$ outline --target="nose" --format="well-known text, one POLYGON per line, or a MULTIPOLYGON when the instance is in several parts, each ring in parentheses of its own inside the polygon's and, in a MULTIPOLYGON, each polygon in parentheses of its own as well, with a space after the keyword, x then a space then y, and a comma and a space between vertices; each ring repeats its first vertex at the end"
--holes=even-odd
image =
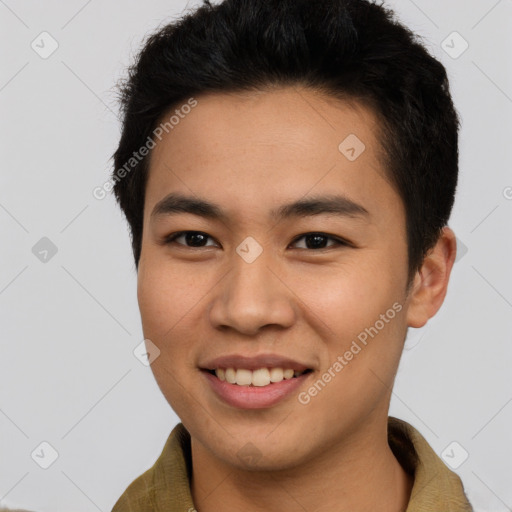
POLYGON ((255 336, 264 326, 270 326, 282 328, 290 327, 294 323, 297 310, 294 306, 294 294, 287 285, 278 268, 264 253, 251 263, 246 262, 235 253, 232 259, 232 267, 216 288, 209 311, 210 321, 215 328, 230 328, 248 336, 255 336))

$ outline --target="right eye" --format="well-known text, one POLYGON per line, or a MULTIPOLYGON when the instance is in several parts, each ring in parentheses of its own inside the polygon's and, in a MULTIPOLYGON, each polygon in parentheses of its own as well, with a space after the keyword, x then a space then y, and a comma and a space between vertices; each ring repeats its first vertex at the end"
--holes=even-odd
POLYGON ((213 239, 207 234, 203 232, 197 231, 181 231, 168 235, 165 239, 164 244, 169 245, 175 243, 182 246, 194 248, 207 247, 204 243, 208 238, 213 239), (185 243, 178 242, 177 240, 181 239, 182 237, 185 243))

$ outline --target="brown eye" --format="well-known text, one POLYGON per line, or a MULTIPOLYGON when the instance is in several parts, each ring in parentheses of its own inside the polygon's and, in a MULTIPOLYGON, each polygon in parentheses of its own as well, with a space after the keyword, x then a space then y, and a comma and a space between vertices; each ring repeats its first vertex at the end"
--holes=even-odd
POLYGON ((298 248, 313 249, 311 250, 319 249, 323 249, 335 246, 345 245, 349 245, 348 243, 341 239, 322 233, 309 233, 302 235, 293 242, 294 245, 300 240, 305 239, 305 247, 300 247, 298 248), (329 239, 335 243, 332 245, 327 247, 326 244, 329 239))
POLYGON ((174 233, 169 236, 165 238, 165 244, 177 243, 179 245, 183 245, 186 247, 202 247, 211 246, 204 243, 211 237, 205 233, 197 231, 182 231, 180 232, 174 233), (176 241, 183 238, 184 242, 178 242, 176 241))
MULTIPOLYGON (((180 231, 167 236, 164 241, 164 244, 175 244, 182 246, 192 248, 196 248, 216 246, 217 244, 211 236, 203 232, 197 231, 180 231), (212 240, 211 244, 206 243, 208 240, 212 240)), ((350 246, 350 243, 342 239, 323 233, 307 233, 295 239, 292 245, 296 245, 300 240, 304 240, 304 247, 297 247, 301 249, 317 250, 326 249, 339 246, 350 246), (330 245, 327 244, 331 241, 330 245)))

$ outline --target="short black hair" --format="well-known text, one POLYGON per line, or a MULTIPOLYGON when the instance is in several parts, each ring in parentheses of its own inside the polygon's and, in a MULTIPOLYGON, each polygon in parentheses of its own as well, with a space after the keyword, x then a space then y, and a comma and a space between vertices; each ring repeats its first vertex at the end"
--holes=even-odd
POLYGON ((114 154, 113 187, 115 196, 130 226, 132 247, 137 270, 141 252, 144 200, 148 171, 148 156, 136 160, 127 172, 126 164, 151 136, 164 114, 192 97, 211 92, 263 91, 276 86, 305 86, 336 98, 359 102, 371 108, 379 120, 379 136, 387 178, 401 196, 406 214, 409 273, 409 283, 428 252, 435 244, 448 220, 453 206, 458 175, 458 132, 460 123, 450 95, 448 78, 444 66, 430 54, 418 36, 400 23, 391 8, 366 0, 225 0, 218 4, 203 0, 203 4, 149 35, 125 78, 118 84, 122 118, 122 133, 118 147, 114 154))

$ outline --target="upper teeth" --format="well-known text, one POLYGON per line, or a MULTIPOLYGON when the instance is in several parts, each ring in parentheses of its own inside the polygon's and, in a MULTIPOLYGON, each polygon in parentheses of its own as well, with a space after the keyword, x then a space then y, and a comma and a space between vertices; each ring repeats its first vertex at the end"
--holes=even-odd
POLYGON ((275 368, 260 368, 253 371, 246 369, 238 369, 230 368, 224 369, 220 368, 215 370, 216 376, 222 381, 226 381, 231 384, 235 384, 245 386, 253 385, 254 386, 265 386, 271 383, 275 383, 301 375, 303 372, 291 369, 275 368))

